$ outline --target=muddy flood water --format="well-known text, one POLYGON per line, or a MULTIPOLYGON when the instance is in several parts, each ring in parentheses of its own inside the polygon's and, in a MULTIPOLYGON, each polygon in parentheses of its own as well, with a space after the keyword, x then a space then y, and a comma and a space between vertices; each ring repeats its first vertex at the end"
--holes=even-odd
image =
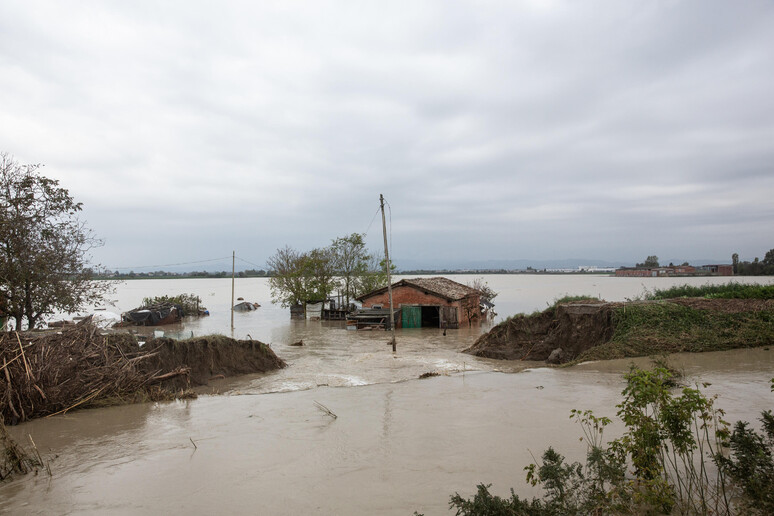
MULTIPOLYGON (((196 400, 86 410, 11 427, 12 436, 26 443, 31 435, 44 457, 50 458, 52 475, 31 475, 0 486, 0 512, 11 514, 403 514, 448 514, 448 499, 455 491, 469 497, 480 482, 491 483, 494 494, 507 495, 512 486, 519 495, 540 494, 524 483, 524 467, 551 445, 574 461, 585 453, 580 428, 568 419, 571 408, 592 409, 599 415, 613 416, 631 360, 588 363, 568 369, 549 369, 534 363, 485 360, 459 353, 487 328, 464 328, 446 333, 434 329, 398 330, 398 353, 392 354, 385 332, 352 332, 335 323, 290 321, 286 310, 271 305, 265 279, 237 280, 237 295, 264 305, 256 312, 236 314, 234 337, 250 336, 268 343, 290 366, 281 371, 220 381, 196 400), (315 405, 320 402, 338 416, 335 420, 315 405), (440 373, 433 378, 417 379, 425 372, 440 373), (288 345, 303 339, 303 348, 288 345)), ((670 360, 694 381, 710 382, 707 392, 719 394, 718 406, 727 410, 729 420, 755 421, 760 411, 774 406, 769 380, 774 374, 774 350, 759 349, 675 356, 670 360)), ((635 297, 644 289, 687 281, 579 276, 489 276, 485 278, 500 295, 495 301, 500 315, 532 311, 565 294, 593 294, 612 301, 635 297)), ((181 336, 230 332, 230 280, 137 280, 118 285, 113 312, 136 307, 144 296, 196 292, 213 315, 164 331, 181 336)), ((622 428, 615 425, 607 435, 613 439, 622 428)), ((745 280, 769 283, 772 279, 756 278, 745 280)), ((473 277, 453 277, 464 283, 473 277)))

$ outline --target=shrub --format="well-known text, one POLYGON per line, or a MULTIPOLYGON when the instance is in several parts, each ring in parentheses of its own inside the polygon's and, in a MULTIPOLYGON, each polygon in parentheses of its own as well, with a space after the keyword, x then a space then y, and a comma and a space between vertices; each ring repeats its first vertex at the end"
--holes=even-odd
POLYGON ((153 308, 159 306, 178 305, 182 306, 184 315, 198 315, 200 311, 207 310, 201 303, 202 301, 200 297, 193 294, 181 294, 176 296, 159 296, 143 299, 141 309, 153 308))
POLYGON ((573 410, 569 416, 580 424, 587 447, 586 463, 566 463, 563 456, 550 447, 543 453, 541 464, 527 465, 527 482, 544 487, 543 499, 522 500, 511 490, 511 498, 502 498, 489 494, 489 485, 479 484, 477 493, 469 500, 456 493, 450 500, 450 508, 457 508, 457 515, 480 515, 633 514, 730 514, 741 511, 746 514, 774 514, 774 416, 769 410, 762 415, 765 437, 748 428, 747 423, 738 422, 731 434, 722 409, 714 407, 715 398, 704 395, 699 386, 682 388, 677 395, 671 391, 672 374, 667 368, 657 367, 649 371, 633 368, 625 377, 627 382, 617 414, 627 429, 621 438, 606 443, 603 438, 604 428, 612 421, 588 411, 573 410))

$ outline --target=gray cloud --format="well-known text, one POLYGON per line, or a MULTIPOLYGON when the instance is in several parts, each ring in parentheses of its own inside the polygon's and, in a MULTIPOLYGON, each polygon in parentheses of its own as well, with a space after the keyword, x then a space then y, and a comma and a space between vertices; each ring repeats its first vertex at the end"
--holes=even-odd
MULTIPOLYGON (((313 247, 369 226, 381 192, 391 203, 395 257, 443 263, 444 259, 527 259, 590 258, 633 261, 650 254, 691 257, 760 256, 773 245, 774 141, 774 7, 761 2, 485 2, 314 3, 99 2, 74 4, 11 1, 0 6, 0 147, 23 161, 46 163, 46 173, 61 180, 86 207, 85 218, 106 243, 93 257, 107 266, 195 261, 228 254, 231 249, 259 264, 279 246, 313 247)), ((368 242, 379 249, 378 223, 372 224, 368 242)))

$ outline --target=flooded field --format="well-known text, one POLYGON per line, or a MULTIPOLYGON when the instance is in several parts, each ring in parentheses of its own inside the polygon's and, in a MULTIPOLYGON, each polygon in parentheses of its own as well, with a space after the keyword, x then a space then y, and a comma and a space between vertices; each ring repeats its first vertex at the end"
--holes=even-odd
MULTIPOLYGON (((335 323, 290 321, 286 310, 271 305, 265 280, 237 280, 237 295, 264 305, 256 312, 236 314, 234 336, 250 336, 268 343, 290 366, 284 370, 222 381, 211 386, 221 395, 204 395, 195 400, 89 410, 23 424, 9 430, 21 441, 31 435, 44 456, 50 457, 53 476, 29 476, 0 487, 0 512, 12 514, 218 514, 222 513, 293 514, 448 514, 448 498, 455 491, 471 496, 478 482, 492 483, 494 493, 507 496, 510 486, 524 496, 534 493, 525 483, 523 468, 551 444, 573 460, 584 454, 580 429, 568 419, 570 409, 593 409, 597 414, 613 416, 630 360, 591 363, 567 369, 530 368, 536 364, 492 361, 458 353, 486 329, 465 328, 444 334, 434 329, 398 331, 398 352, 393 355, 384 332, 350 332, 335 323), (318 409, 316 401, 337 414, 336 420, 318 409), (417 379, 424 372, 440 373, 436 378, 417 379), (303 339, 303 348, 288 345, 303 339)), ((728 420, 755 420, 760 410, 774 407, 774 393, 769 392, 769 380, 774 374, 774 350, 751 350, 676 356, 671 360, 693 380, 710 382, 709 392, 721 395, 718 404, 728 411, 728 420)), ((564 294, 594 294, 612 301, 635 296, 653 283, 661 287, 672 281, 580 276, 488 276, 486 281, 501 294, 495 301, 500 314, 539 309, 564 294)), ((230 333, 230 280, 150 280, 124 283, 117 291, 115 312, 134 308, 146 296, 192 292, 200 295, 213 315, 170 330, 179 334, 230 333)))

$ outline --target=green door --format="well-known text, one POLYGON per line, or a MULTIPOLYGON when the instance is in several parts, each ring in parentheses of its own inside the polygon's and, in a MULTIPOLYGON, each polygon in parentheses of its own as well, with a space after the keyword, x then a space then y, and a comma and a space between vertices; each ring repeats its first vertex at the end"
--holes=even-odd
POLYGON ((402 324, 402 328, 421 328, 421 306, 403 306, 401 314, 402 324))

